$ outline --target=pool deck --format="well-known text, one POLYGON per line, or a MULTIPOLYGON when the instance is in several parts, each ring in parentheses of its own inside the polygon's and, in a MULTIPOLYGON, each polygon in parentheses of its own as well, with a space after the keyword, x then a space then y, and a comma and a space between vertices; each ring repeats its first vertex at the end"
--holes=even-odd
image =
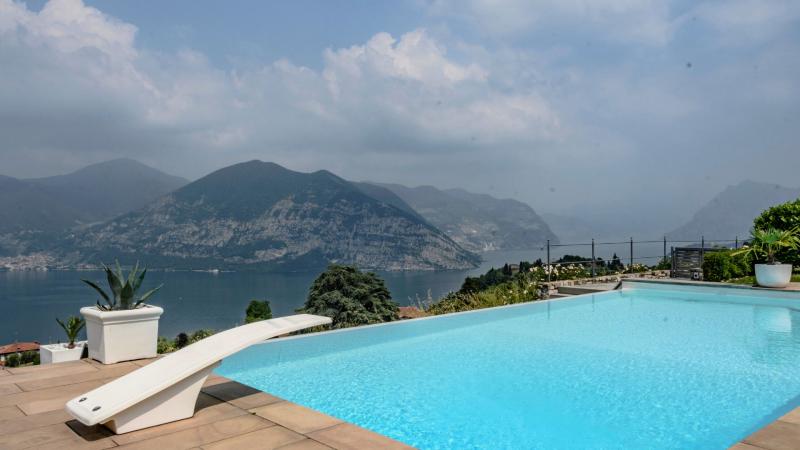
POLYGON ((0 369, 0 450, 35 449, 105 449, 109 448, 132 449, 240 449, 245 448, 299 450, 410 449, 411 447, 375 433, 216 375, 209 377, 202 390, 192 418, 116 436, 103 426, 86 427, 64 412, 64 405, 70 399, 132 371, 152 361, 147 360, 104 365, 88 360, 53 365, 0 369))

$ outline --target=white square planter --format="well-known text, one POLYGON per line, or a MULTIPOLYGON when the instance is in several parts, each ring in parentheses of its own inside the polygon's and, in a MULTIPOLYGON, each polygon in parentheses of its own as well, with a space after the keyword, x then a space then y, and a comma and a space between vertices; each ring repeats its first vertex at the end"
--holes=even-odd
POLYGON ((89 350, 89 357, 105 364, 111 364, 123 361, 157 357, 158 321, 163 312, 162 308, 150 305, 132 310, 102 311, 95 307, 85 307, 80 310, 86 321, 86 326, 89 350))
POLYGON ((40 354, 40 362, 42 365, 59 363, 64 362, 75 361, 80 359, 87 342, 85 341, 75 342, 75 347, 71 349, 69 348, 67 343, 52 344, 46 345, 41 345, 39 350, 40 354))

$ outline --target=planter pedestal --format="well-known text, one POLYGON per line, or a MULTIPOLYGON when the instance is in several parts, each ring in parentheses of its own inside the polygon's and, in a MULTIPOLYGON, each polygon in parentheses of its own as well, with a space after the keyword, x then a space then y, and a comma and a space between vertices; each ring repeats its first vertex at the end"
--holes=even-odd
POLYGON ((150 305, 145 306, 132 310, 102 311, 95 307, 85 307, 80 310, 86 321, 86 327, 89 351, 89 357, 99 361, 104 364, 111 364, 124 361, 157 357, 158 321, 163 312, 162 308, 150 305))
POLYGON ((70 349, 66 343, 43 345, 41 345, 39 350, 40 354, 40 362, 42 365, 59 363, 64 362, 80 360, 87 342, 88 341, 75 342, 75 347, 70 349))
POLYGON ((757 284, 764 287, 781 288, 788 286, 791 280, 792 270, 792 264, 755 264, 755 272, 757 284))

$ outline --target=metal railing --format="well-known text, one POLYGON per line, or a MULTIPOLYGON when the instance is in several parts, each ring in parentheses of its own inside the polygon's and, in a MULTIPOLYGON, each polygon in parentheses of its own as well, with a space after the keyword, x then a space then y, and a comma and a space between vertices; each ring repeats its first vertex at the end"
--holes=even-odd
MULTIPOLYGON (((611 241, 603 241, 599 242, 592 238, 587 242, 569 243, 562 243, 554 244, 548 239, 545 246, 539 249, 546 252, 546 260, 542 262, 548 267, 554 264, 574 264, 589 265, 593 279, 597 274, 597 263, 601 260, 607 263, 613 258, 598 258, 597 253, 598 248, 614 247, 618 250, 627 249, 627 255, 616 255, 621 264, 623 256, 627 258, 629 268, 633 268, 635 263, 665 260, 672 257, 676 244, 692 245, 699 246, 701 257, 701 261, 706 249, 719 248, 728 248, 737 249, 743 241, 737 236, 732 239, 719 239, 707 240, 704 236, 700 236, 698 240, 670 240, 666 236, 661 239, 637 241, 632 237, 627 240, 611 241), (553 249, 576 248, 583 249, 589 247, 591 252, 591 259, 581 260, 571 260, 563 262, 553 262, 551 257, 553 249), (640 250, 642 244, 646 244, 650 252, 658 251, 653 249, 657 244, 661 244, 661 255, 653 255, 641 256, 634 251, 638 245, 640 250)), ((548 282, 551 281, 550 271, 548 270, 548 282)), ((570 253, 563 253, 559 259, 570 253)))

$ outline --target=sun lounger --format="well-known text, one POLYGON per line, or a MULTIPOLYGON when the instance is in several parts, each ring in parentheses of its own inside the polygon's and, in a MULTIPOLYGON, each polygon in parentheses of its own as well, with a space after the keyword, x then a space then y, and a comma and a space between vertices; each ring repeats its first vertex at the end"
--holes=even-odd
POLYGON ((67 402, 66 410, 84 425, 104 424, 113 431, 119 434, 191 417, 201 388, 211 371, 221 363, 222 359, 251 345, 271 338, 311 327, 330 324, 331 318, 306 314, 301 314, 257 322, 237 327, 208 337, 153 362, 139 369, 67 402))

